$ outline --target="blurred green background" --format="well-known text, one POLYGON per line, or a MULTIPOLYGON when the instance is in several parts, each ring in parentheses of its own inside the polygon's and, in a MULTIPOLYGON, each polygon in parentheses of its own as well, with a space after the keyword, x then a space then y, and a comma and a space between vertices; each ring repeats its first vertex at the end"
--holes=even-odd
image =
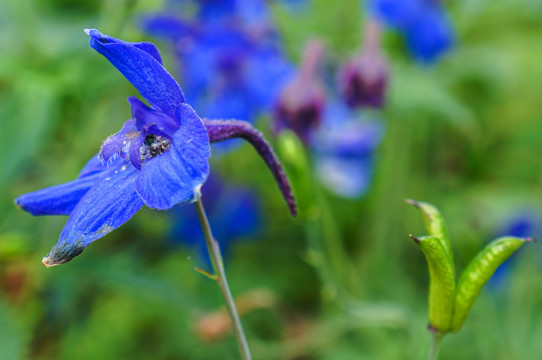
MULTIPOLYGON (((423 255, 407 236, 425 234, 417 211, 402 202, 407 197, 434 203, 448 220, 458 270, 462 270, 481 247, 497 235, 507 221, 521 213, 542 220, 542 13, 540 0, 458 0, 449 3, 459 40, 455 48, 434 67, 417 66, 406 53, 401 38, 387 32, 383 43, 392 67, 388 101, 383 113, 387 135, 377 151, 374 180, 367 194, 357 201, 338 198, 319 187, 299 151, 292 156, 282 147, 282 155, 300 201, 301 216, 292 221, 267 169, 248 144, 212 162, 212 168, 236 184, 257 191, 263 211, 262 229, 256 238, 234 244, 225 263, 233 293, 237 297, 248 339, 256 359, 420 359, 426 356, 431 336, 426 332, 428 275, 423 255)), ((93 28, 129 41, 149 40, 137 29, 137 16, 161 9, 161 2, 126 0, 81 1, 73 0, 0 0, 0 347, 1 359, 234 359, 238 356, 234 339, 227 330, 218 286, 192 269, 206 266, 190 248, 171 245, 171 216, 144 208, 128 223, 95 244, 69 264, 47 270, 39 261, 57 241, 66 217, 33 217, 14 206, 13 199, 21 194, 71 180, 107 137, 116 131, 130 115, 126 97, 137 93, 106 60, 90 49, 83 28, 93 28)), ((462 331, 445 339, 440 359, 542 359, 542 262, 540 246, 528 245, 514 258, 504 285, 483 291, 462 331)), ((344 59, 360 44, 362 16, 356 0, 315 0, 302 16, 273 5, 273 12, 292 58, 299 59, 298 49, 313 35, 324 39, 333 58, 344 59)), ((165 65, 173 69, 174 61, 164 49, 165 65)), ((267 118, 258 124, 267 134, 267 118)))

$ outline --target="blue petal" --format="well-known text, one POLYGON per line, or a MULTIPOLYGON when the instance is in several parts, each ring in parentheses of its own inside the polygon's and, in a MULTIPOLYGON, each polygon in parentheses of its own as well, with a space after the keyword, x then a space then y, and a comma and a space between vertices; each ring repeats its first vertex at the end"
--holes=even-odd
POLYGON ((173 78, 157 60, 147 52, 137 47, 133 44, 116 39, 103 34, 94 29, 85 30, 90 37, 90 46, 104 56, 134 85, 145 99, 147 99, 152 106, 160 109, 167 114, 173 116, 179 104, 184 103, 185 99, 179 86, 173 78))
POLYGON ((357 114, 343 105, 333 100, 325 113, 325 121, 314 138, 313 149, 316 156, 316 172, 323 185, 336 194, 348 198, 355 198, 364 194, 370 185, 373 169, 375 150, 384 136, 384 126, 380 121, 371 119, 359 119, 357 114))
POLYGON ((413 23, 405 32, 408 47, 415 57, 422 62, 431 63, 435 61, 454 44, 454 31, 450 21, 442 7, 432 6, 423 11, 415 23, 413 23))
POLYGON ((164 210, 180 204, 197 200, 200 195, 200 190, 208 175, 209 169, 208 159, 210 155, 209 142, 207 131, 201 120, 190 106, 182 103, 177 112, 177 117, 180 122, 180 127, 173 137, 173 143, 170 150, 143 163, 142 170, 137 178, 135 186, 137 191, 143 199, 146 205, 152 208, 164 210))
POLYGON ((266 0, 237 0, 237 15, 249 26, 263 26, 269 26, 271 21, 271 17, 268 6, 266 0))
MULTIPOLYGON (((351 120, 343 123, 332 123, 337 120, 327 118, 325 123, 316 136, 314 142, 314 147, 315 153, 330 154, 337 157, 348 158, 352 158, 371 157, 375 149, 382 140, 384 133, 384 128, 382 123, 376 120, 370 121, 353 121, 347 116, 352 116, 352 113, 345 112, 344 120, 351 120)), ((332 115, 341 114, 330 109, 326 112, 328 116, 332 115)))
POLYGON ((146 132, 142 132, 137 139, 131 142, 129 150, 129 157, 130 161, 135 168, 139 170, 141 170, 141 155, 140 150, 145 140, 146 136, 146 132))
POLYGON ((237 119, 252 122, 255 120, 256 108, 252 95, 247 88, 239 87, 232 87, 227 89, 223 89, 207 102, 206 110, 204 114, 206 118, 214 118, 237 119))
POLYGON ((107 161, 115 155, 119 155, 123 153, 127 154, 131 142, 135 141, 140 137, 141 133, 137 127, 135 118, 130 120, 126 121, 120 131, 106 139, 102 145, 98 157, 104 161, 107 161))
POLYGON ((316 166, 316 171, 321 182, 331 191, 340 196, 347 198, 356 198, 364 194, 369 187, 372 176, 372 169, 373 167, 371 159, 347 159, 330 156, 323 156, 317 159, 316 166))
POLYGON ((156 128, 171 138, 178 128, 178 124, 177 119, 169 116, 162 112, 159 112, 149 107, 135 97, 129 97, 128 100, 130 104, 133 118, 136 118, 136 125, 138 129, 143 130, 144 128, 148 129, 152 125, 156 125, 156 128))
POLYGON ((142 42, 138 43, 133 43, 133 47, 134 46, 152 56, 159 64, 163 65, 163 62, 159 51, 157 47, 153 44, 149 42, 142 42))
POLYGON ((102 237, 126 222, 143 206, 143 202, 135 190, 134 183, 138 170, 128 164, 111 171, 92 187, 76 206, 69 218, 60 236, 60 240, 42 262, 48 267, 64 263, 78 255, 92 242, 102 237))
POLYGON ((67 183, 47 188, 34 192, 23 195, 15 199, 15 203, 24 210, 34 215, 69 215, 73 210, 81 199, 87 192, 104 174, 98 172, 91 175, 87 175, 80 179, 77 179, 67 183))
POLYGON ((188 53, 182 54, 181 61, 182 68, 181 69, 183 81, 183 86, 185 90, 186 97, 191 104, 194 104, 203 95, 208 91, 218 72, 218 66, 215 60, 215 52, 208 49, 200 44, 194 44, 195 49, 188 53))
POLYGON ((377 17, 392 27, 397 29, 401 29, 411 24, 416 19, 418 15, 423 9, 425 0, 371 0, 369 4, 370 11, 377 17))
POLYGON ((198 15, 199 19, 211 21, 214 20, 219 20, 225 17, 230 16, 235 14, 236 6, 236 0, 201 0, 198 15))
POLYGON ((140 42, 136 43, 130 42, 126 42, 98 32, 97 30, 93 29, 84 29, 88 36, 94 36, 95 32, 99 34, 101 41, 109 43, 118 43, 133 46, 147 53, 153 57, 156 61, 162 64, 162 59, 159 51, 157 47, 153 44, 149 42, 140 42))
POLYGON ((245 77, 247 81, 248 86, 256 99, 257 105, 263 108, 270 108, 278 99, 280 92, 286 83, 293 78, 296 72, 294 66, 290 63, 286 59, 278 48, 270 46, 265 46, 257 49, 251 54, 251 58, 247 65, 245 77))
POLYGON ((85 165, 78 175, 78 178, 82 178, 90 175, 116 167, 122 164, 125 160, 120 157, 113 157, 108 161, 104 161, 100 158, 98 154, 94 155, 85 165))

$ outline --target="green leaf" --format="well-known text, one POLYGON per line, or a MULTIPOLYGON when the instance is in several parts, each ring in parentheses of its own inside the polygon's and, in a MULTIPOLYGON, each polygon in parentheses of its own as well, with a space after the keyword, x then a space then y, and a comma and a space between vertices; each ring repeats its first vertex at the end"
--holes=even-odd
POLYGON ((421 249, 424 254, 428 264, 430 280, 429 291, 429 321, 431 329, 444 334, 448 332, 450 327, 454 302, 455 288, 455 281, 454 268, 440 239, 434 236, 428 236, 417 238, 411 237, 421 249))
POLYGON ((455 332, 459 331, 465 322, 468 315, 476 299, 483 287, 491 277, 499 266, 517 250, 527 242, 533 240, 530 238, 502 237, 493 241, 480 251, 464 271, 458 283, 454 306, 453 321, 452 319, 451 331, 455 332))

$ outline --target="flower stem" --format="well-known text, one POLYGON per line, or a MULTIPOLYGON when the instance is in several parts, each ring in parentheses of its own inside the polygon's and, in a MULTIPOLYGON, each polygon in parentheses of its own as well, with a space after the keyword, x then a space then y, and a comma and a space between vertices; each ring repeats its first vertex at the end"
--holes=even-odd
POLYGON ((439 351, 440 350, 440 346, 443 336, 442 334, 435 331, 431 331, 431 335, 432 340, 431 342, 431 346, 428 359, 431 360, 437 360, 439 351))
POLYGON ((237 310, 227 281, 222 258, 218 242, 214 238, 201 200, 199 200, 194 203, 197 211, 199 221, 202 228, 208 251, 215 274, 218 278, 217 281, 229 315, 241 355, 243 360, 251 360, 252 358, 237 310))

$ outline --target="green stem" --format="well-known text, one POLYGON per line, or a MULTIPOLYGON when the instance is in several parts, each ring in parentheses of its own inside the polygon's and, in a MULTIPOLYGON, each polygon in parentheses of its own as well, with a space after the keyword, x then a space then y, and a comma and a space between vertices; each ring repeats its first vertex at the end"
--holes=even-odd
POLYGON ((252 358, 237 310, 227 281, 222 258, 218 242, 214 238, 201 200, 199 200, 194 203, 195 204, 199 220, 202 228, 211 262, 215 273, 218 277, 217 281, 229 315, 231 320, 233 329, 241 355, 243 360, 251 360, 252 358))
POLYGON ((438 358, 438 354, 440 349, 440 345, 442 341, 443 337, 443 335, 442 334, 435 331, 431 331, 432 338, 431 345, 431 346, 428 359, 431 360, 435 360, 438 358))

